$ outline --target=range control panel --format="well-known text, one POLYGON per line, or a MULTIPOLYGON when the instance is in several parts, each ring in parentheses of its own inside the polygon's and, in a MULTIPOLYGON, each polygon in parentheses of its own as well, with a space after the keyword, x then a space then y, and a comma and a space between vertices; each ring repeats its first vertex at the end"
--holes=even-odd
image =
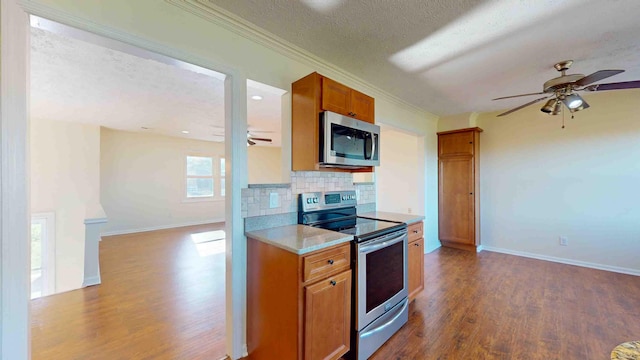
POLYGON ((304 212, 327 209, 342 207, 356 206, 357 200, 356 192, 352 189, 347 191, 316 192, 308 193, 303 193, 299 195, 299 210, 304 212))

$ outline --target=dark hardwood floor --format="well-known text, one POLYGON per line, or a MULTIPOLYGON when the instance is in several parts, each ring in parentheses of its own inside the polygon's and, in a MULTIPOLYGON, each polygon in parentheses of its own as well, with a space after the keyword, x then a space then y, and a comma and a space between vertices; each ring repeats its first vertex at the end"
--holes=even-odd
POLYGON ((100 245, 101 285, 40 298, 31 302, 32 330, 32 359, 73 359, 221 359, 225 354, 225 323, 224 252, 202 257, 191 238, 192 233, 223 229, 223 223, 117 236, 104 237, 100 245))
MULTIPOLYGON (((373 360, 402 359, 546 359, 608 359, 612 349, 621 342, 640 339, 640 277, 596 270, 489 252, 475 253, 443 248, 425 256, 425 289, 410 306, 410 321, 372 356, 373 360)), ((32 359, 219 359, 225 354, 224 311, 224 253, 200 257, 189 234, 222 228, 221 224, 103 238, 101 245, 102 284, 32 301, 32 359)))
POLYGON ((478 254, 452 249, 442 248, 425 256, 425 289, 410 306, 409 322, 371 357, 376 360, 401 359, 546 359, 609 359, 611 350, 621 342, 640 339, 640 277, 561 264, 485 251, 478 254))

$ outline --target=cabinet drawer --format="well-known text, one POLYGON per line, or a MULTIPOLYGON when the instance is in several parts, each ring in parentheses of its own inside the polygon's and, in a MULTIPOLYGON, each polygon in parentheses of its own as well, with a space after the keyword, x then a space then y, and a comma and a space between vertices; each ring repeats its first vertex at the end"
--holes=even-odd
POLYGON ((330 275, 350 268, 350 244, 342 246, 318 253, 305 256, 303 260, 303 282, 326 277, 330 275))
POLYGON ((421 238, 423 238, 423 222, 421 221, 422 222, 415 223, 408 225, 408 242, 411 242, 421 238))

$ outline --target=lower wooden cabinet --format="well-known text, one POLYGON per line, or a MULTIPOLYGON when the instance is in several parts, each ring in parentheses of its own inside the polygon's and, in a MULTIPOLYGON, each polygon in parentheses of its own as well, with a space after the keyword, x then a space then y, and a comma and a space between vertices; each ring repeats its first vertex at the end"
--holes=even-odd
POLYGON ((350 243, 344 244, 300 255, 291 252, 255 239, 248 238, 247 255, 247 344, 249 359, 314 360, 337 360, 350 350, 352 276, 350 258, 350 243))
POLYGON ((309 360, 324 359, 336 359, 347 352, 350 347, 350 331, 351 309, 349 305, 351 296, 351 271, 349 270, 319 282, 305 287, 305 314, 304 318, 305 326, 304 342, 305 354, 305 359, 309 360))
POLYGON ((407 254, 408 260, 408 283, 409 301, 414 300, 417 295, 424 289, 424 249, 423 226, 423 222, 410 224, 408 227, 408 250, 407 254))

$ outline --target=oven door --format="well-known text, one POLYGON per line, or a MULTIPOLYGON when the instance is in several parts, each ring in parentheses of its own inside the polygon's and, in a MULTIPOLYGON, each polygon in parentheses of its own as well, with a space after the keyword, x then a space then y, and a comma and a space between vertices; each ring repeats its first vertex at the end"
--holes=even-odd
POLYGON ((356 289, 357 289, 356 300, 357 312, 355 328, 359 331, 399 303, 408 296, 407 279, 407 243, 408 239, 406 229, 392 233, 361 243, 356 244, 357 260, 356 289))
POLYGON ((321 141, 320 162, 324 166, 336 165, 347 166, 377 166, 380 164, 379 157, 379 136, 380 130, 379 126, 343 116, 332 112, 326 111, 322 113, 322 122, 321 141))

